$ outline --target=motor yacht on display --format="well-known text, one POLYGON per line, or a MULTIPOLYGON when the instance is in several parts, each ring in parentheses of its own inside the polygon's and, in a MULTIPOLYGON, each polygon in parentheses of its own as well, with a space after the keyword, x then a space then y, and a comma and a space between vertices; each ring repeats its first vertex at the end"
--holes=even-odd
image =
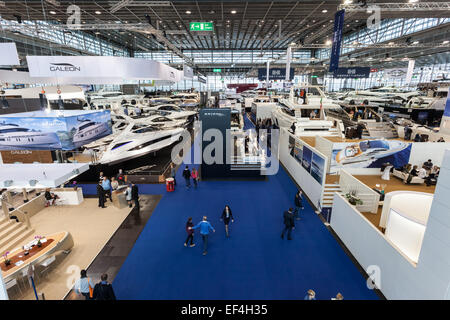
POLYGON ((117 163, 143 156, 149 153, 158 151, 179 141, 183 132, 186 129, 180 128, 166 129, 162 130, 153 126, 143 124, 135 123, 130 125, 109 144, 104 152, 100 152, 99 163, 111 165, 117 163))
POLYGON ((0 148, 17 149, 44 148, 48 149, 53 148, 60 148, 61 146, 60 141, 56 133, 52 132, 48 132, 34 131, 30 129, 21 127, 16 124, 8 124, 4 123, 0 125, 0 148))
POLYGON ((157 106, 149 107, 144 107, 142 111, 145 113, 158 112, 167 116, 172 119, 183 119, 187 120, 192 121, 197 113, 196 111, 191 111, 183 109, 174 104, 162 104, 157 106))
POLYGON ((333 110, 342 108, 338 105, 329 100, 319 86, 309 85, 292 86, 288 99, 280 99, 280 103, 272 112, 272 123, 279 127, 290 128, 294 122, 296 127, 295 135, 306 136, 315 136, 319 135, 336 136, 342 137, 344 132, 344 126, 341 120, 334 119, 333 121, 327 120, 327 110, 333 110), (305 98, 298 97, 301 90, 303 90, 305 98))

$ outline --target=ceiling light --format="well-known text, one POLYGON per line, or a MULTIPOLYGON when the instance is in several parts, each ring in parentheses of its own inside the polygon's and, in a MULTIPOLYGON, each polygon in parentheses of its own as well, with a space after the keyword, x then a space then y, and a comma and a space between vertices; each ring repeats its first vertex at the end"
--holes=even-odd
POLYGON ((184 13, 188 14, 191 14, 191 11, 188 10, 184 13))
POLYGON ((297 44, 294 42, 293 42, 289 45, 294 46, 297 44))
POLYGON ((322 9, 322 13, 327 13, 327 10, 325 8, 323 11, 322 9))
POLYGON ((100 15, 101 13, 101 11, 97 11, 99 10, 95 11, 95 14, 100 15))
POLYGON ((50 11, 49 10, 50 14, 55 15, 57 13, 54 11, 50 11))
POLYGON ((409 3, 414 3, 418 2, 418 0, 408 0, 409 3))
POLYGON ((231 13, 232 14, 236 14, 236 10, 232 10, 231 13))
POLYGON ((388 45, 394 45, 394 42, 389 42, 388 45))
POLYGON ((448 44, 449 42, 449 40, 445 40, 444 42, 443 40, 443 44, 448 44))
POLYGON ((359 20, 355 20, 356 23, 360 21, 359 20))
POLYGON ((354 1, 351 0, 344 0, 344 4, 350 4, 354 1))
POLYGON ((420 41, 415 41, 411 44, 418 44, 419 42, 420 41))
POLYGON ((331 43, 331 40, 327 40, 325 44, 327 45, 331 45, 332 41, 331 43))

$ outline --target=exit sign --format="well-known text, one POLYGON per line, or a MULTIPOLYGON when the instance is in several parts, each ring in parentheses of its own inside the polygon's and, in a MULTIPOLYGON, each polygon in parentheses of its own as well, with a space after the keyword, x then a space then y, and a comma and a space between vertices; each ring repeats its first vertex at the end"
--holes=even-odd
POLYGON ((191 22, 190 25, 190 31, 213 31, 214 27, 212 22, 191 22))
POLYGON ((222 69, 218 68, 213 69, 213 72, 217 72, 218 73, 222 72, 222 69))

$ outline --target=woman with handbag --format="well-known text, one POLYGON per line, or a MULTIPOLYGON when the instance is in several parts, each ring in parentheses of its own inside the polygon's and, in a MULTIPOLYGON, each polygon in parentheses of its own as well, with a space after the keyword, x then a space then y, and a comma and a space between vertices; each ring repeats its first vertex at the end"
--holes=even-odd
POLYGON ((75 285, 75 289, 77 293, 82 295, 84 296, 86 300, 88 300, 92 299, 93 295, 93 291, 94 285, 91 280, 91 279, 87 277, 87 272, 83 269, 80 273, 81 277, 77 281, 75 285))

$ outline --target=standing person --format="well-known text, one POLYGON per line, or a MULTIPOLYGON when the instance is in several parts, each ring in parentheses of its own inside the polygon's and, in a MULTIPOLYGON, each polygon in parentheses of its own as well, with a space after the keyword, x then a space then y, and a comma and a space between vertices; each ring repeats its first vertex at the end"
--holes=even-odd
POLYGON ((188 235, 184 244, 185 247, 187 247, 189 240, 190 242, 190 247, 194 247, 196 245, 193 243, 194 237, 194 230, 192 229, 194 225, 192 221, 192 217, 189 217, 187 222, 186 223, 186 229, 187 235, 188 235))
POLYGON ((296 127, 295 123, 292 123, 291 127, 290 127, 292 134, 294 134, 295 136, 296 127))
POLYGON ((105 196, 105 203, 106 201, 106 197, 110 197, 109 198, 112 203, 111 187, 111 183, 109 179, 105 176, 103 177, 102 186, 104 190, 105 196))
POLYGON ((125 175, 123 174, 123 170, 121 169, 119 169, 119 171, 116 177, 117 182, 118 180, 119 185, 124 185, 125 183, 125 175))
POLYGON ((303 193, 302 190, 299 190, 296 194, 294 199, 295 205, 294 218, 295 216, 296 220, 300 220, 300 215, 299 213, 300 209, 304 209, 303 205, 302 204, 302 197, 303 193))
POLYGON ((284 235, 287 231, 288 240, 292 240, 291 233, 295 226, 294 216, 293 213, 293 209, 291 208, 289 208, 289 210, 284 212, 283 216, 284 222, 285 227, 284 228, 281 235, 281 238, 284 239, 284 235))
POLYGON ((98 202, 99 200, 98 206, 102 208, 105 208, 105 194, 104 190, 102 186, 102 182, 99 182, 97 186, 97 190, 98 202))
POLYGON ((125 197, 126 195, 126 200, 128 204, 128 205, 131 209, 132 205, 132 188, 131 184, 128 184, 128 185, 125 191, 124 190, 125 197))
POLYGON ((107 281, 108 275, 106 274, 102 274, 101 277, 101 282, 97 283, 94 288, 93 295, 93 299, 96 300, 116 300, 116 299, 112 285, 107 281))
POLYGON ((99 175, 99 181, 102 182, 103 182, 104 177, 104 173, 102 172, 100 172, 99 175))
POLYGON ((203 243, 203 255, 207 255, 208 238, 210 231, 216 232, 215 231, 215 230, 212 226, 207 220, 207 216, 203 216, 203 220, 193 227, 190 228, 196 230, 194 229, 200 228, 200 233, 202 237, 203 243))
POLYGON ((182 174, 185 179, 186 183, 186 188, 189 189, 190 187, 190 181, 191 173, 187 165, 186 165, 185 169, 184 169, 182 174))
POLYGON ((84 296, 85 300, 89 300, 92 298, 94 285, 91 279, 87 277, 87 272, 83 268, 80 273, 80 279, 77 280, 75 284, 75 292, 84 296))
POLYGON ((171 172, 170 174, 171 176, 174 180, 174 185, 176 185, 176 177, 175 179, 176 173, 176 166, 173 162, 171 165, 171 172))
POLYGON ((191 175, 195 188, 197 188, 198 182, 198 172, 196 168, 194 167, 192 170, 191 175))
POLYGON ((304 299, 305 300, 316 300, 315 296, 316 294, 314 290, 310 289, 307 292, 307 294, 304 299))
POLYGON ((232 214, 232 212, 229 206, 227 205, 226 205, 222 213, 221 218, 225 225, 226 237, 229 238, 229 223, 231 219, 231 222, 234 222, 234 218, 232 214))
POLYGON ((258 141, 259 141, 259 132, 261 124, 260 125, 261 121, 262 120, 257 120, 256 123, 255 127, 258 141))
POLYGON ((139 210, 140 206, 139 201, 139 193, 138 186, 134 183, 132 183, 131 188, 131 200, 133 200, 136 208, 139 210))

